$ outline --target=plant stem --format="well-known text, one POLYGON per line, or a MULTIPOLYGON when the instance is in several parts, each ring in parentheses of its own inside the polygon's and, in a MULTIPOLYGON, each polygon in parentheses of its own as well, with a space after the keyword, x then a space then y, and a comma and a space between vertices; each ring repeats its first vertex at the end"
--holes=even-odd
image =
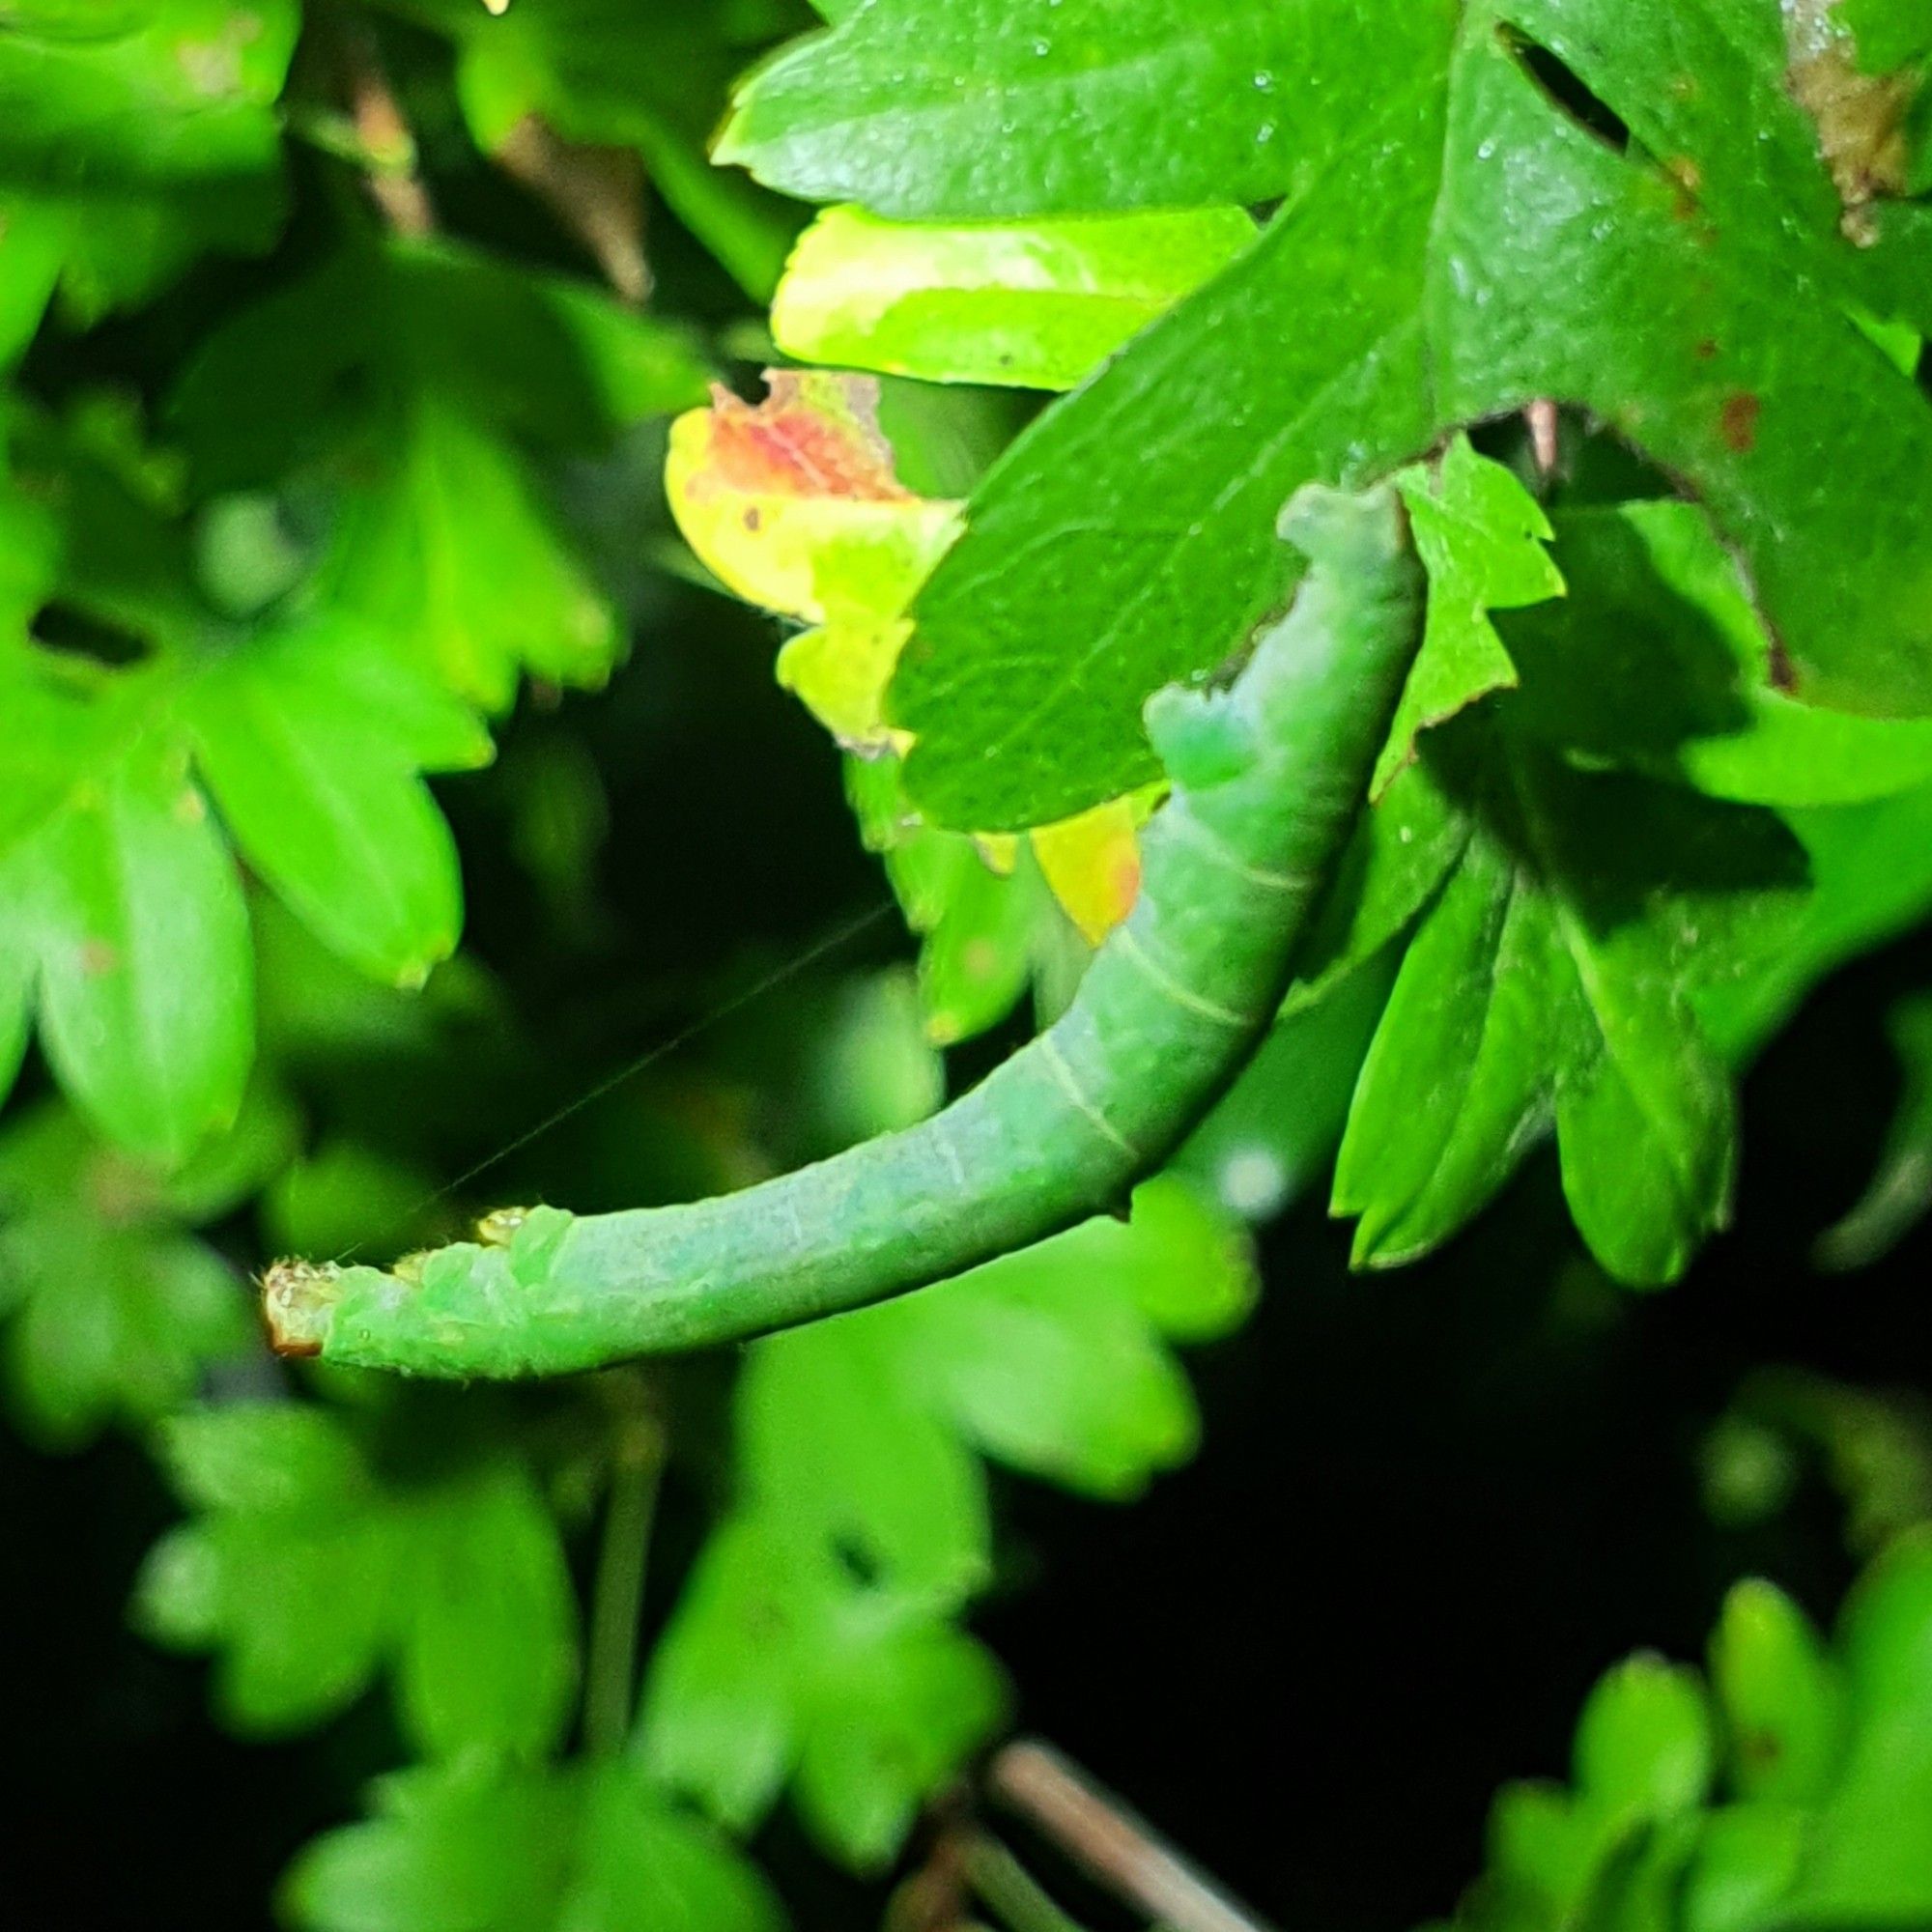
POLYGON ((1006 1846, 986 1833, 975 1832, 966 1836, 961 1850, 965 1874, 976 1895, 1014 1932, 1083 1932, 1077 1921, 1061 1909, 1006 1846))
POLYGON ((584 1748, 591 1757, 611 1757, 622 1748, 632 1721, 639 1632, 650 1535, 664 1456, 663 1429, 640 1398, 617 1418, 604 1530, 594 1584, 583 1694, 582 1730, 584 1748))
POLYGON ((1044 1741, 1020 1739, 1000 1749, 987 1769, 987 1787, 996 1798, 1023 1815, 1091 1875, 1160 1925, 1176 1932, 1267 1932, 1264 1923, 1188 1862, 1115 1797, 1044 1741))

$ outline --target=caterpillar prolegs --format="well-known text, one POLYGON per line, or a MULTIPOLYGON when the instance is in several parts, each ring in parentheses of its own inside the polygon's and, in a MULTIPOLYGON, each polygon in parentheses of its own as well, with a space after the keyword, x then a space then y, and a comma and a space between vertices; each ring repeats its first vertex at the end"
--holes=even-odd
POLYGON ((1312 485, 1290 500, 1279 528, 1311 563, 1288 615, 1263 632, 1237 674, 1217 691, 1167 686, 1148 701, 1145 723, 1173 790, 1145 832, 1142 887, 1129 918, 1100 945, 1067 1011, 975 1088, 922 1123, 731 1195, 669 1207, 579 1217, 549 1207, 491 1217, 478 1239, 415 1256, 393 1270, 278 1262, 263 1280, 270 1336, 283 1352, 429 1377, 505 1378, 560 1375, 637 1356, 734 1341, 851 1309, 953 1275, 1121 1202, 1136 1179, 1158 1167, 1244 1064, 1278 1009, 1312 904, 1354 817, 1421 634, 1424 584, 1395 491, 1385 486, 1353 496, 1312 485))

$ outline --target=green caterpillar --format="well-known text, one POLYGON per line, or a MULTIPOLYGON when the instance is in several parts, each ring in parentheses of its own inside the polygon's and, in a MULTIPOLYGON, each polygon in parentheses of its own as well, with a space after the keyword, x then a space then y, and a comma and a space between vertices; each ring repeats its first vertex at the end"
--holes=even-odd
POLYGON ((976 1088, 925 1122, 736 1194, 668 1208, 579 1217, 547 1207, 490 1217, 481 1238, 411 1258, 392 1270, 279 1262, 262 1284, 270 1335, 281 1351, 430 1377, 508 1378, 560 1375, 643 1354, 718 1345, 847 1310, 955 1274, 1122 1201, 1135 1179, 1159 1166, 1245 1061, 1276 1012, 1316 892, 1353 818, 1420 635, 1424 586, 1396 493, 1384 486, 1355 497, 1311 485, 1289 502, 1280 529, 1311 561, 1291 612, 1264 635, 1225 690, 1162 689, 1147 704, 1146 724, 1173 789, 1145 834, 1142 888, 1129 919, 1101 945, 1065 1014, 976 1088))

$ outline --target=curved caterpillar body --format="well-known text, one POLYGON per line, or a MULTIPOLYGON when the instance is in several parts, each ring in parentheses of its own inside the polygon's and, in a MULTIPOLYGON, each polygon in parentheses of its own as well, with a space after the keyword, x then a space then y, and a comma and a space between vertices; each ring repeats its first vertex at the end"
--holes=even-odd
POLYGON ((279 1263, 264 1280, 270 1335, 282 1351, 431 1377, 505 1378, 563 1374, 643 1354, 720 1344, 848 1310, 964 1270, 1122 1201, 1134 1180, 1160 1164, 1243 1064, 1277 1010, 1313 898, 1356 811, 1421 632, 1422 581, 1396 495, 1385 486, 1356 497, 1311 486, 1291 500, 1280 528, 1312 563, 1289 615, 1263 634, 1237 676, 1218 692, 1167 687, 1148 702, 1147 726, 1173 791, 1145 832, 1142 888, 1128 920, 1101 945, 1065 1014, 973 1090, 923 1123, 735 1194, 675 1207, 579 1217, 549 1208, 491 1219, 481 1239, 416 1256, 393 1271, 279 1263))

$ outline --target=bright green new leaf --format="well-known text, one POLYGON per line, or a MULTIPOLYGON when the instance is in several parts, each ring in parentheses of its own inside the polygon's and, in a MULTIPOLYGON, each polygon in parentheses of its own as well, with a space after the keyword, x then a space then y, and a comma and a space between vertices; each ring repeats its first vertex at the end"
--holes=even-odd
POLYGON ((0 203, 0 368, 8 367, 26 350, 36 333, 61 274, 66 227, 57 213, 23 199, 0 203))
POLYGON ((575 1602, 555 1522, 526 1468, 503 1456, 457 1461, 412 1477, 388 1475, 341 1416, 308 1405, 243 1403, 188 1413, 168 1428, 165 1452, 177 1487, 198 1513, 153 1550, 138 1589, 141 1620, 162 1642, 218 1653, 217 1696, 227 1720, 242 1731, 274 1733, 306 1727, 336 1713, 388 1669, 408 1733, 426 1753, 452 1758, 472 1750, 524 1759, 541 1755, 557 1740, 575 1682, 575 1602))
POLYGON ((1457 436, 1435 469, 1423 466, 1398 478, 1418 553, 1430 576, 1426 632, 1371 783, 1371 797, 1381 795, 1398 771, 1414 756, 1416 737, 1489 693, 1518 684, 1516 669, 1488 613, 1531 605, 1564 594, 1564 580, 1544 548, 1553 533, 1541 507, 1507 468, 1478 456, 1464 436, 1457 436))
POLYGON ((1700 1001, 1700 1012, 1711 1037, 1729 1060, 1742 1063, 1757 1052, 1816 984, 1839 965, 1910 929, 1932 908, 1932 785, 1836 810, 1804 810, 1785 814, 1804 850, 1812 888, 1800 916, 1786 926, 1779 945, 1758 953, 1744 977, 1726 987, 1714 987, 1700 1001))
POLYGON ((1847 210, 1819 156, 1819 128, 1786 88, 1784 27, 1771 6, 1538 0, 1363 10, 1329 0, 1206 12, 1169 0, 923 4, 881 0, 755 75, 721 150, 781 185, 897 215, 999 218, 1287 197, 1264 240, 1026 435, 976 498, 968 535, 934 573, 894 691, 895 717, 920 738, 907 771, 912 797, 943 823, 982 828, 1040 822, 1130 788, 1151 773, 1137 716, 1150 689, 1219 663, 1285 590, 1272 518, 1297 483, 1390 469, 1450 427, 1545 396, 1584 406, 1696 489, 1747 564, 1805 701, 1891 714, 1932 702, 1932 529, 1914 508, 1932 488, 1932 406, 1867 344, 1847 310, 1922 309, 1924 246, 1882 220, 1869 248, 1840 230, 1847 210), (1539 45, 1634 131, 1629 152, 1572 118, 1527 64, 1539 45), (1815 489, 1819 435, 1846 452, 1831 492, 1815 489), (1848 581, 1834 560, 1856 550, 1866 565, 1848 581))
POLYGON ((1074 387, 1147 325, 1227 266, 1256 239, 1253 219, 1239 208, 951 226, 888 221, 850 207, 828 210, 802 236, 773 298, 771 324, 779 349, 800 359, 916 378, 1059 390, 1074 387))
POLYGON ((1887 74, 1906 67, 1909 63, 1932 58, 1932 24, 1916 0, 1837 0, 1837 20, 1854 39, 1861 67, 1870 73, 1887 74))
POLYGON ((19 926, 16 908, 0 899, 0 1102, 4 1102, 20 1069, 31 1027, 33 989, 33 960, 19 926))
POLYGON ((301 1852, 283 1884, 282 1900, 292 1923, 318 1932, 779 1932, 783 1917, 756 1872, 715 1834, 655 1792, 626 1765, 608 1764, 508 1775, 480 1770, 415 1770, 384 1779, 375 1789, 373 1818, 327 1834, 301 1852))
POLYGON ((1607 1932, 1777 1932, 1784 1927, 1919 1924, 1932 1902, 1932 1752, 1927 1699, 1932 1693, 1932 1559, 1922 1536, 1905 1539, 1868 1572, 1849 1602, 1832 1654, 1773 1585, 1749 1580, 1733 1591, 1713 1644, 1714 1697, 1693 1673, 1640 1655, 1607 1673, 1590 1695, 1577 1732, 1577 1789, 1515 1784, 1499 1794, 1491 1818, 1489 1872, 1465 1895, 1455 1922, 1472 1932, 1546 1932, 1554 1924, 1603 1927, 1607 1932))
POLYGON ((1746 1804, 1714 1811, 1705 1824, 1695 1856, 1679 1891, 1683 1932, 1747 1932, 1776 1922, 1780 1902, 1793 1886, 1803 1861, 1805 1821, 1801 1813, 1772 1805, 1746 1804))

